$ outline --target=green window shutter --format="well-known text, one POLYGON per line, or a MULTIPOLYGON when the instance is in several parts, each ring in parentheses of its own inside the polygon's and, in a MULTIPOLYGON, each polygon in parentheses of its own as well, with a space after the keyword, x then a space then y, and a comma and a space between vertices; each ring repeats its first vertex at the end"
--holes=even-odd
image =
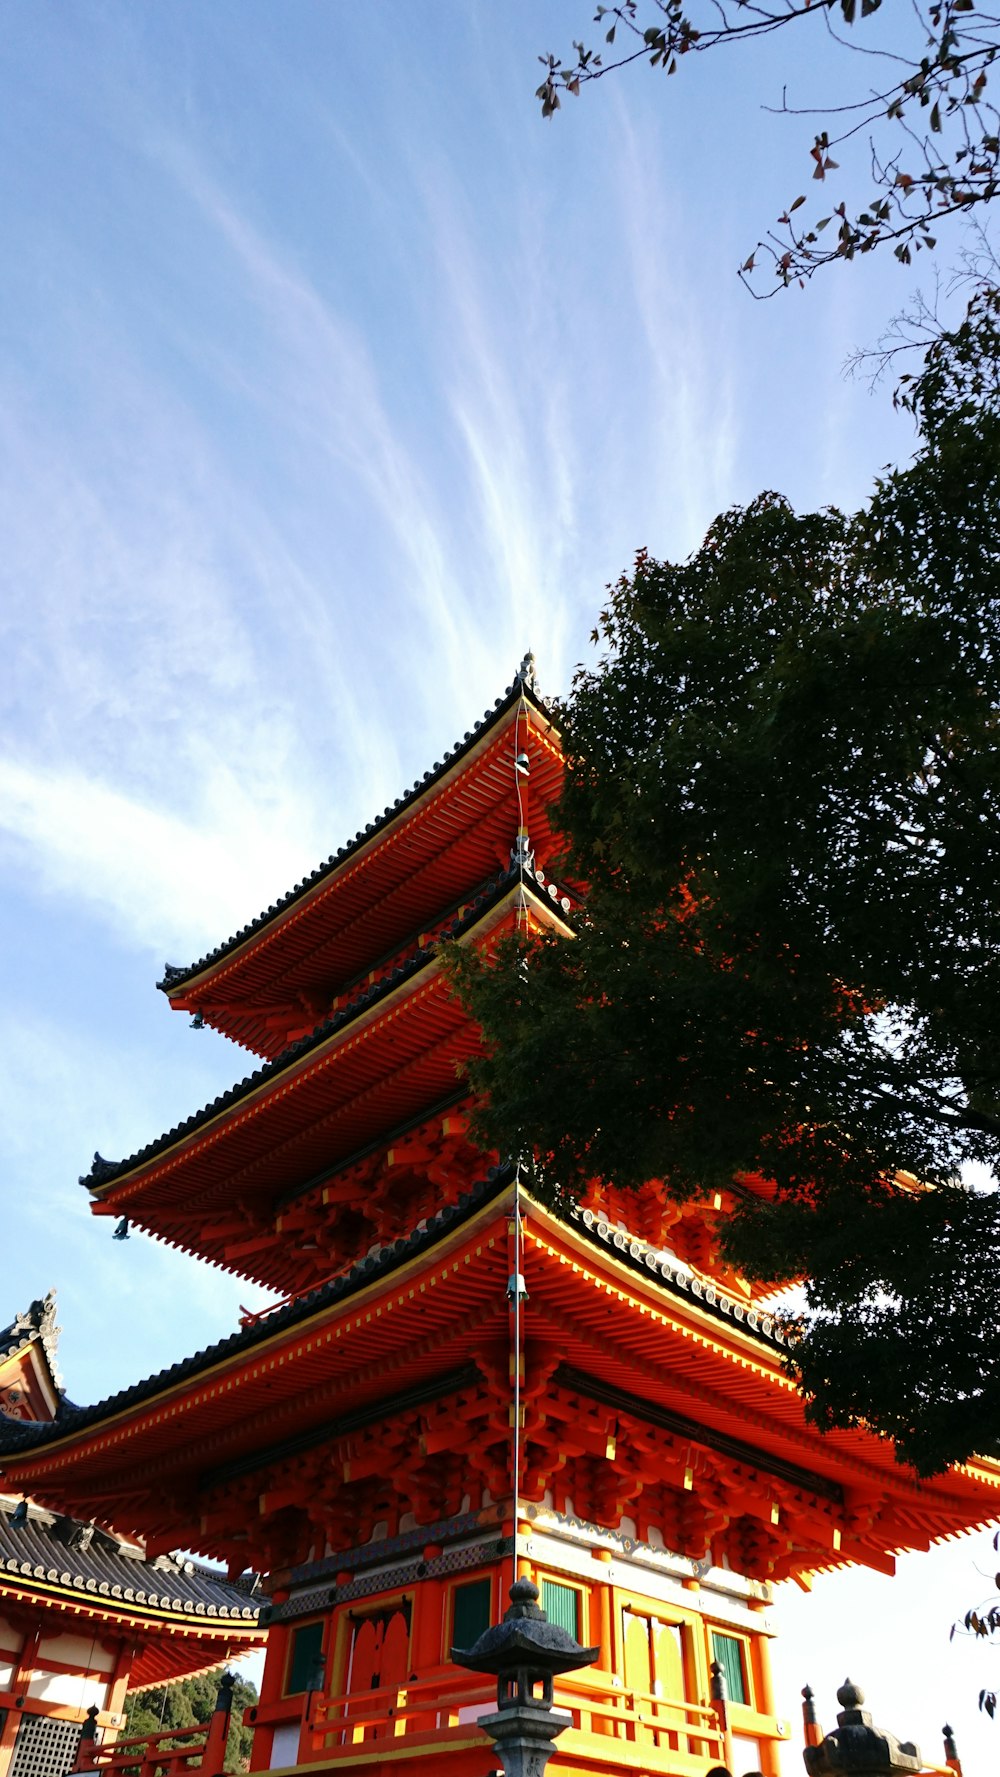
POLYGON ((481 1634, 490 1626, 492 1594, 491 1580, 487 1576, 470 1582, 455 1585, 453 1598, 452 1646, 464 1651, 470 1650, 481 1634))
POLYGON ((322 1619, 302 1625, 294 1630, 291 1639, 291 1650, 285 1695, 305 1692, 309 1687, 322 1648, 324 1625, 322 1619))
POLYGON ((579 1594, 576 1588, 547 1580, 543 1580, 541 1602, 550 1622, 562 1628, 575 1639, 579 1640, 579 1594))
POLYGON ((728 1698, 735 1703, 744 1704, 748 1702, 744 1668, 742 1643, 734 1637, 713 1632, 712 1637, 713 1658, 719 1662, 723 1670, 728 1698))

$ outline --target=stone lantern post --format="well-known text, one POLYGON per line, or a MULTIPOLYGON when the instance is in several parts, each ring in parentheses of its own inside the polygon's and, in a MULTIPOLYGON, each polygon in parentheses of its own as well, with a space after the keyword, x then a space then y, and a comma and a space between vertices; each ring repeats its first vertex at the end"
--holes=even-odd
POLYGON ((572 1724, 570 1715, 552 1708, 554 1676, 595 1663, 600 1649, 582 1647, 566 1631, 550 1622, 538 1603, 539 1590, 529 1579, 519 1579, 510 1587, 510 1605, 501 1624, 487 1628, 470 1650, 451 1649, 451 1660, 465 1668, 497 1676, 497 1711, 480 1717, 479 1724, 495 1743, 506 1777, 543 1777, 556 1737, 572 1724))
POLYGON ((819 1742, 805 1747, 803 1757, 809 1777, 903 1777, 907 1773, 918 1773, 924 1767, 919 1750, 913 1742, 901 1742, 892 1734, 873 1725, 871 1714, 863 1708, 864 1692, 849 1680, 836 1693, 842 1708, 837 1718, 838 1727, 819 1742))

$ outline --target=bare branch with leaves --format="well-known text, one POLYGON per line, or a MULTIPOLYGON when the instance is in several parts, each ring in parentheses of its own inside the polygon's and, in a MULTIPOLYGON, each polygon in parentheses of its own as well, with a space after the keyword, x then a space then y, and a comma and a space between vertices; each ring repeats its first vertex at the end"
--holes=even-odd
POLYGON ((622 0, 615 6, 598 5, 594 20, 604 31, 604 49, 596 50, 577 40, 566 62, 551 54, 540 57, 545 74, 536 92, 545 118, 557 113, 566 94, 579 95, 584 86, 640 60, 671 77, 684 57, 788 29, 826 29, 830 37, 885 67, 888 76, 847 104, 831 107, 789 105, 786 94, 776 110, 783 114, 822 117, 831 121, 815 134, 806 155, 812 180, 823 185, 839 168, 836 152, 859 136, 869 137, 871 196, 856 211, 844 201, 806 217, 807 195, 801 192, 763 234, 739 270, 751 293, 765 297, 794 282, 804 283, 826 264, 889 247, 903 266, 936 245, 938 228, 949 218, 967 216, 993 201, 1000 190, 1000 112, 989 96, 989 77, 1000 47, 1000 15, 978 8, 973 0, 915 0, 917 34, 911 45, 901 37, 899 50, 863 42, 854 31, 878 11, 882 0, 788 0, 764 6, 749 0, 622 0), (775 277, 764 289, 756 276, 767 265, 775 277), (850 30, 845 39, 834 25, 850 30))

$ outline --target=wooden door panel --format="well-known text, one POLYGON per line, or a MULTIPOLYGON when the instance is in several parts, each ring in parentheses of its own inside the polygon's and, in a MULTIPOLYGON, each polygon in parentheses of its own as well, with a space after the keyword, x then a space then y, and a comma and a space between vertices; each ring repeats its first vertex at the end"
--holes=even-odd
POLYGON ((654 1618, 652 1622, 653 1663, 654 1689, 658 1695, 675 1700, 683 1700, 686 1696, 681 1630, 678 1624, 654 1618))
MULTIPOLYGON (((411 1600, 404 1599, 390 1606, 354 1618, 347 1673, 347 1715, 364 1713, 368 1706, 360 1701, 352 1708, 350 1699, 386 1687, 405 1687, 410 1675, 411 1600)), ((387 1716, 386 1722, 374 1724, 362 1730, 365 1739, 384 1737, 391 1726, 387 1716)))
POLYGON ((349 1665, 347 1689, 349 1693, 365 1692, 375 1687, 379 1648, 380 1626, 377 1618, 368 1617, 354 1624, 353 1637, 349 1665))
POLYGON ((674 1704, 687 1701, 682 1628, 677 1621, 656 1615, 623 1610, 623 1633, 625 1682, 627 1690, 644 1693, 651 1701, 639 1705, 646 1719, 635 1724, 635 1739, 677 1749, 683 1729, 682 1720, 675 1711, 659 1707, 658 1700, 674 1704), (664 1724, 662 1729, 654 1725, 655 1718, 662 1717, 664 1724))
MULTIPOLYGON (((623 1631, 625 1682, 627 1690, 643 1693, 651 1693, 653 1675, 650 1621, 647 1617, 625 1610, 623 1614, 623 1631)), ((650 1742, 653 1738, 653 1730, 644 1724, 635 1723, 635 1740, 650 1742)))
POLYGON ((410 1677, 410 1629, 408 1609, 398 1608, 393 1613, 384 1627, 381 1654, 381 1677, 379 1682, 383 1685, 405 1685, 410 1677))

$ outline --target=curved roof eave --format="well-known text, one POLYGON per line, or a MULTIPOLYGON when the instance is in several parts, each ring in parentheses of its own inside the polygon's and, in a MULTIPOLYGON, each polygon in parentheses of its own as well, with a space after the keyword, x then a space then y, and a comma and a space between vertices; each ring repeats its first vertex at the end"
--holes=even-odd
MULTIPOLYGON (((439 943, 464 937, 517 886, 527 868, 519 861, 500 874, 440 935, 435 946, 414 956, 362 991, 354 1001, 320 1023, 312 1033, 296 1041, 273 1060, 265 1063, 202 1108, 123 1159, 111 1162, 96 1152, 89 1173, 80 1176, 79 1183, 98 1200, 138 1168, 160 1156, 267 1085, 293 1065, 307 1057, 434 963, 439 943)), ((547 917, 565 918, 565 908, 556 915, 545 892, 539 887, 538 904, 547 917)))
POLYGON ((189 966, 166 965, 157 987, 169 997, 204 973, 211 971, 221 962, 259 934, 348 863, 406 813, 474 749, 522 698, 527 701, 543 720, 552 723, 553 711, 535 690, 529 654, 500 698, 448 753, 378 816, 284 895, 245 926, 189 966))
POLYGON ((57 1422, 0 1421, 0 1471, 5 1472, 21 1456, 70 1439, 92 1427, 149 1402, 226 1361, 249 1352, 298 1326, 409 1262, 507 1187, 514 1177, 513 1169, 507 1164, 493 1167, 452 1205, 446 1205, 420 1229, 370 1255, 339 1276, 280 1306, 250 1325, 102 1401, 87 1406, 69 1409, 57 1422))

